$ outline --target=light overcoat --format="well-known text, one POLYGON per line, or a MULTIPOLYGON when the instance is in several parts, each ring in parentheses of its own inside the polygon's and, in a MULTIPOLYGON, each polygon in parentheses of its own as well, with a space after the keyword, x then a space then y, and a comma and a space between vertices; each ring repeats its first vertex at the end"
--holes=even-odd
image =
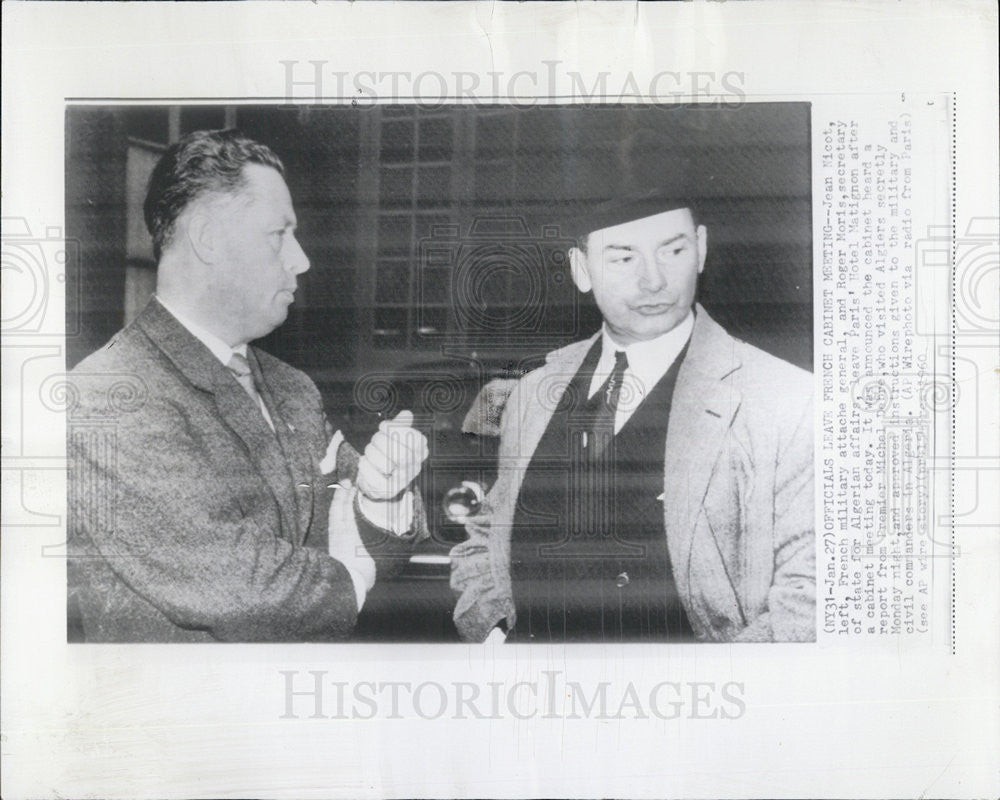
MULTIPOLYGON (((704 641, 811 641, 815 639, 815 557, 813 459, 812 375, 729 335, 698 305, 692 336, 678 375, 671 406, 664 458, 663 511, 668 548, 681 601, 698 639, 704 641)), ((483 505, 483 512, 467 525, 470 538, 452 549, 452 588, 459 594, 454 619, 463 639, 481 642, 504 617, 509 627, 517 622, 510 576, 511 528, 520 487, 533 454, 564 392, 597 336, 550 353, 546 364, 521 379, 508 399, 502 417, 498 477, 483 505)))

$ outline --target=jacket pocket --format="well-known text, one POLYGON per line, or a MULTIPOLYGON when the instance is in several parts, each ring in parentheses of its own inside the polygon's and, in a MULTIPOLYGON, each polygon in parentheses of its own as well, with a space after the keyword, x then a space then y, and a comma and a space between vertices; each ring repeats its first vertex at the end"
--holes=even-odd
POLYGON ((687 604, 692 623, 701 638, 713 641, 730 641, 746 626, 746 621, 735 583, 738 578, 733 571, 733 562, 727 563, 725 552, 731 548, 725 538, 729 531, 715 531, 706 510, 702 509, 698 517, 686 570, 687 604))

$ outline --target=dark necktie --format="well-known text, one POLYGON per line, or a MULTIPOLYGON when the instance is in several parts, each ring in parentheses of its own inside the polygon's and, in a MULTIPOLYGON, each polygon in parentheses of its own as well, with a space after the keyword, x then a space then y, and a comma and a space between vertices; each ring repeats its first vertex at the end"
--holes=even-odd
POLYGON ((610 376, 598 392, 595 398, 598 402, 593 427, 588 438, 586 446, 590 455, 595 458, 601 455, 613 438, 615 431, 615 417, 624 379, 624 374, 628 366, 627 357, 625 351, 615 351, 615 366, 610 376))

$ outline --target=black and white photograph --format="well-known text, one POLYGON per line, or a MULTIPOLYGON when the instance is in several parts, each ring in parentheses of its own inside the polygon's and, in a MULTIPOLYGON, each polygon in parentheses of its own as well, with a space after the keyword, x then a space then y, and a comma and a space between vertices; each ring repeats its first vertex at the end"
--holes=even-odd
POLYGON ((0 583, 0 796, 116 800, 399 798, 979 798, 1000 796, 1000 581, 1000 305, 998 8, 984 0, 664 2, 81 2, 23 0, 2 3, 2 421, 0 583))
POLYGON ((482 106, 420 103, 305 107, 245 105, 75 105, 66 109, 66 220, 81 255, 67 312, 80 320, 78 336, 70 337, 68 638, 81 642, 448 641, 569 642, 803 642, 815 640, 810 107, 808 103, 482 106))

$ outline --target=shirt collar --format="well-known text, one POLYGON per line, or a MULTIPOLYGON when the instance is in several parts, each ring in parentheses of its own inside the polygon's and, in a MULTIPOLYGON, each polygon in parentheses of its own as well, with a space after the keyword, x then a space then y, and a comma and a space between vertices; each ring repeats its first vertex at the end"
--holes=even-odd
POLYGON ((245 357, 247 356, 247 344, 243 343, 235 347, 231 347, 214 334, 193 322, 178 312, 157 295, 155 300, 187 330, 207 347, 212 354, 224 365, 228 365, 233 354, 238 353, 245 357))
MULTIPOLYGON (((635 343, 624 347, 614 342, 609 333, 606 324, 602 329, 602 351, 595 375, 595 380, 603 376, 597 384, 598 388, 614 369, 614 352, 624 350, 628 361, 628 372, 632 373, 637 380, 639 386, 644 388, 643 395, 655 386, 674 362, 689 339, 693 330, 694 316, 693 310, 674 328, 654 339, 635 343)), ((597 389, 592 386, 591 393, 597 389)))

